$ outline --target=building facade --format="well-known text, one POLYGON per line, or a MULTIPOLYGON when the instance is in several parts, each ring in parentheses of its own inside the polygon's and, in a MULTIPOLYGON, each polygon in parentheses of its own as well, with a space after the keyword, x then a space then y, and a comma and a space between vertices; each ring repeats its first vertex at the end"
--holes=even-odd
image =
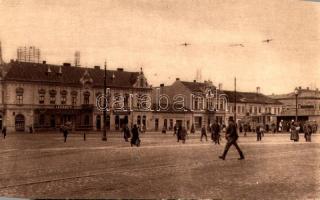
POLYGON ((277 123, 277 117, 281 114, 283 105, 280 101, 271 98, 261 93, 260 92, 258 87, 256 92, 241 92, 237 91, 235 96, 235 91, 228 91, 224 90, 223 92, 227 95, 229 106, 228 104, 228 109, 227 116, 233 116, 236 112, 236 122, 242 124, 246 123, 255 128, 256 124, 262 124, 270 126, 277 123), (236 98, 236 103, 234 102, 236 98))
POLYGON ((128 72, 119 67, 117 70, 108 70, 106 74, 107 92, 107 98, 99 98, 104 92, 104 72, 98 65, 93 68, 88 68, 74 67, 67 63, 60 65, 49 65, 45 61, 41 64, 24 62, 12 61, 10 63, 1 65, 0 72, 0 86, 1 94, 0 103, 1 127, 6 126, 8 131, 27 131, 30 126, 36 131, 49 130, 55 130, 59 129, 61 125, 67 122, 71 122, 73 130, 100 130, 104 128, 103 117, 103 110, 98 108, 97 104, 104 105, 104 99, 107 99, 107 105, 108 109, 107 113, 106 126, 108 130, 120 130, 124 124, 132 124, 136 123, 144 126, 149 129, 151 122, 152 113, 148 110, 144 110, 140 109, 143 95, 151 95, 152 89, 148 84, 147 80, 142 71, 138 72, 128 72))
POLYGON ((270 97, 279 101, 283 103, 283 107, 282 111, 278 117, 278 123, 281 119, 282 120, 287 122, 295 119, 296 113, 297 115, 298 121, 302 122, 309 121, 315 121, 318 125, 320 122, 320 92, 318 89, 312 90, 308 88, 302 89, 304 88, 299 87, 297 88, 298 94, 297 92, 297 97, 296 99, 296 94, 293 92, 287 94, 277 95, 271 95, 270 97), (297 111, 296 108, 296 102, 297 104, 297 111))

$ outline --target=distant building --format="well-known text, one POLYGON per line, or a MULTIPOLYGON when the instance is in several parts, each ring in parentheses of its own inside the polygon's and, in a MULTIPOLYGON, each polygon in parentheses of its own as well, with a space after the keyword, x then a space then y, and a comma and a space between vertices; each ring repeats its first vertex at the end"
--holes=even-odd
POLYGON ((22 62, 39 63, 40 63, 40 49, 33 46, 28 47, 24 46, 26 47, 19 47, 17 50, 17 61, 22 62))
MULTIPOLYGON (((298 121, 302 121, 302 122, 310 120, 313 121, 316 121, 319 125, 320 121, 320 92, 318 89, 314 90, 307 88, 304 89, 300 87, 298 89, 297 103, 298 109, 298 121)), ((291 92, 291 93, 279 95, 271 95, 270 97, 279 101, 283 103, 283 107, 282 111, 278 117, 278 121, 281 120, 288 121, 295 120, 296 112, 296 96, 294 92, 291 92)))
POLYGON ((258 87, 256 92, 241 92, 237 91, 236 96, 236 109, 234 102, 235 98, 234 91, 228 91, 224 90, 223 92, 227 95, 228 99, 228 109, 227 116, 233 116, 236 111, 237 121, 239 123, 249 123, 253 127, 258 123, 268 125, 277 124, 277 117, 282 111, 282 104, 280 101, 271 98, 261 93, 258 87))
POLYGON ((231 115, 233 118, 236 111, 237 122, 238 124, 247 123, 253 127, 259 123, 267 125, 276 124, 277 118, 282 108, 282 103, 278 101, 260 93, 259 90, 256 92, 241 92, 237 91, 236 99, 237 105, 235 110, 234 105, 234 91, 230 91, 222 90, 222 84, 218 89, 209 81, 202 82, 192 81, 194 82, 181 81, 178 77, 172 85, 166 86, 162 84, 158 87, 153 88, 153 101, 155 110, 160 110, 160 112, 154 112, 153 116, 156 130, 164 128, 167 130, 172 130, 174 124, 181 124, 187 127, 189 131, 192 125, 198 130, 204 125, 207 127, 215 121, 217 121, 221 124, 227 124, 228 119, 231 115), (173 105, 178 96, 183 96, 185 100, 183 105, 186 111, 175 110, 173 105), (167 103, 163 98, 157 101, 159 94, 168 96, 169 102, 168 101, 169 107, 167 110, 161 108, 159 109, 160 104, 162 108, 167 103), (213 98, 208 98, 208 94, 213 96, 213 98))

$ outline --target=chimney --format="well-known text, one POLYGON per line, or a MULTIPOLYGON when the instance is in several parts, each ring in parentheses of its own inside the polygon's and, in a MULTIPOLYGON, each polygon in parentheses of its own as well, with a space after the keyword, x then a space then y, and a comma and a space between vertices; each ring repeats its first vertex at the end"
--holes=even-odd
POLYGON ((117 68, 117 71, 124 71, 124 69, 122 68, 117 68))
POLYGON ((194 83, 196 83, 196 80, 193 80, 194 83))
POLYGON ((302 88, 300 85, 298 89, 301 90, 302 88))
POLYGON ((94 66, 94 69, 100 70, 100 66, 94 66))
POLYGON ((69 63, 63 63, 63 66, 67 66, 70 67, 72 65, 69 63))
POLYGON ((180 79, 181 78, 176 78, 176 81, 179 81, 180 79))
POLYGON ((256 87, 256 91, 258 95, 260 92, 260 87, 256 87))
POLYGON ((309 87, 305 88, 308 90, 309 90, 309 87))
POLYGON ((163 82, 161 85, 160 83, 160 87, 164 87, 164 86, 163 82))
POLYGON ((46 63, 45 59, 42 63, 45 65, 46 63))

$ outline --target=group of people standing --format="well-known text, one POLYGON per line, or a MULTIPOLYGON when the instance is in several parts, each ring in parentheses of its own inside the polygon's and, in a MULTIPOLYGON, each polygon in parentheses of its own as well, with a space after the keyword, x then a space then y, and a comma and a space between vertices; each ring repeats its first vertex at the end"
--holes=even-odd
POLYGON ((125 125, 123 129, 124 136, 125 142, 129 142, 129 138, 131 138, 130 145, 131 143, 131 147, 132 146, 136 145, 135 146, 139 147, 141 142, 139 136, 139 130, 141 131, 137 125, 135 124, 134 124, 131 130, 130 132, 130 130, 128 126, 129 125, 125 125))

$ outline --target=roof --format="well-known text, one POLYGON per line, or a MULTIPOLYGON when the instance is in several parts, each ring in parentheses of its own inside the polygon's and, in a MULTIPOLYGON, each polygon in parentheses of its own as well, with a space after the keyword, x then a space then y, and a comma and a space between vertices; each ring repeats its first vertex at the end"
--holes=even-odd
POLYGON ((196 82, 194 82, 180 81, 183 85, 193 92, 202 92, 209 86, 214 87, 213 85, 209 85, 212 83, 208 82, 210 83, 196 82))
MULTIPOLYGON (((319 99, 320 97, 320 92, 319 90, 303 89, 299 89, 298 98, 302 98, 309 99, 307 98, 315 99, 319 99)), ((275 95, 270 95, 271 98, 279 100, 291 99, 295 99, 295 94, 296 93, 292 92, 291 93, 275 95)))
MULTIPOLYGON (((9 68, 5 77, 4 76, 4 80, 11 81, 41 82, 72 85, 81 85, 81 78, 84 77, 86 70, 92 79, 92 87, 103 87, 104 83, 104 70, 100 69, 76 67, 60 65, 41 64, 35 63, 19 62, 13 61, 15 62, 8 63, 9 68), (51 72, 49 74, 48 72, 49 67, 51 72), (59 71, 61 72, 59 75, 59 71)), ((139 75, 139 72, 132 72, 113 70, 107 70, 107 86, 118 87, 133 87, 139 75)))
MULTIPOLYGON (((281 102, 275 99, 273 99, 263 94, 254 92, 238 92, 237 90, 236 95, 236 102, 239 103, 248 103, 267 104, 282 104, 281 102)), ((229 102, 234 102, 235 98, 234 91, 228 91, 224 90, 223 93, 225 93, 227 96, 229 102)))

